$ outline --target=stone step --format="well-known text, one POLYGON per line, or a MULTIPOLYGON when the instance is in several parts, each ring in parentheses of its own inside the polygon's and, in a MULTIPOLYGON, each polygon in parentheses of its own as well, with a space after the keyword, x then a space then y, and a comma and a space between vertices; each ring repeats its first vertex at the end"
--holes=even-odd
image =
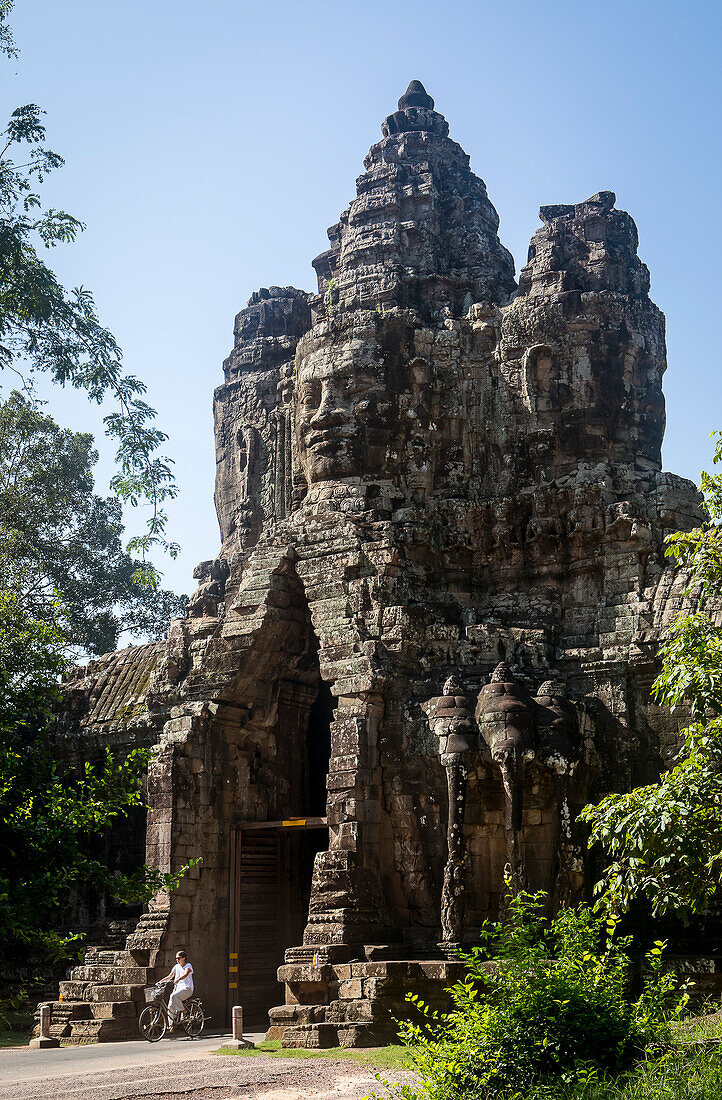
POLYGON ((123 1018, 119 1019, 105 1019, 73 1022, 70 1026, 70 1034, 64 1038, 62 1045, 79 1045, 91 1042, 104 1042, 116 1040, 125 1040, 139 1037, 137 1019, 123 1018))
POLYGON ((282 1048, 326 1049, 333 1046, 352 1047, 369 1047, 389 1044, 398 1041, 395 1027, 373 1023, 360 1023, 354 1022, 346 1024, 303 1024, 287 1027, 283 1033, 281 1041, 282 1048))
MULTIPOLYGON (((60 1040, 70 1035, 72 1029, 72 1025, 70 1021, 60 1022, 55 1023, 52 1019, 48 1029, 49 1036, 54 1039, 60 1040)), ((33 1029, 32 1037, 38 1037, 40 1033, 39 1025, 33 1029)))
POLYGON ((167 916, 163 913, 145 913, 141 917, 134 932, 128 936, 126 947, 133 954, 145 952, 147 953, 158 949, 166 928, 167 916))
POLYGON ((60 993, 64 1000, 77 1000, 93 1002, 144 1001, 144 984, 96 984, 79 981, 67 980, 60 982, 60 993))
POLYGON ((280 966, 277 972, 278 981, 284 983, 305 985, 323 983, 328 983, 336 978, 336 969, 329 964, 293 963, 280 966))
POLYGON ((338 1045, 338 1030, 336 1026, 322 1023, 320 1024, 304 1024, 288 1027, 284 1030, 281 1042, 282 1048, 294 1048, 325 1049, 338 1045))
MULTIPOLYGON (((125 960, 131 960, 127 952, 97 947, 91 947, 86 950, 84 958, 87 965, 109 965, 113 966, 121 963, 125 960)), ((132 965, 132 960, 126 964, 132 965)))
POLYGON ((403 999, 396 1004, 392 1004, 388 1001, 371 1000, 364 998, 350 1000, 334 1000, 326 1007, 325 1021, 340 1026, 347 1023, 356 1025, 361 1023, 366 1024, 376 1023, 387 1024, 391 1022, 393 1016, 401 1016, 408 1015, 408 1007, 403 999))
POLYGON ((102 965, 98 964, 90 965, 84 964, 73 967, 69 973, 69 980, 89 982, 93 981, 107 984, 113 982, 114 978, 114 964, 106 964, 102 965))
POLYGON ((282 1040, 285 1033, 296 1025, 309 1024, 320 1024, 325 1022, 326 1006, 322 1005, 305 1005, 290 1004, 270 1008, 269 1013, 269 1024, 265 1037, 267 1041, 282 1040))
MULTIPOLYGON (((56 1001, 51 1003, 51 1018, 55 1021, 79 1019, 88 1019, 92 1016, 90 1006, 87 1002, 75 1001, 56 1001)), ((36 1018, 40 1015, 36 1012, 36 1018)))
POLYGON ((347 1048, 380 1046, 399 1042, 396 1026, 388 1025, 380 1025, 372 1023, 354 1023, 349 1025, 338 1026, 337 1031, 338 1046, 347 1048))
MULTIPOLYGON (((85 1043, 137 1038, 138 1033, 138 1011, 141 1007, 138 1002, 125 1001, 88 1003, 84 1002, 63 1002, 52 1002, 49 1035, 64 1045, 79 1045, 85 1043)), ((35 1038, 39 1033, 39 1020, 32 1031, 35 1038)))
POLYGON ((119 1002, 96 1002, 88 1006, 93 1019, 120 1019, 124 1018, 137 1020, 139 1014, 139 1010, 143 1007, 138 1001, 121 1001, 119 1002))
POLYGON ((150 986, 154 985, 160 977, 164 977, 168 973, 168 968, 163 968, 144 966, 139 966, 134 964, 127 966, 116 966, 114 974, 116 984, 124 984, 150 986))
POLYGON ((98 948, 91 948, 86 951, 84 958, 85 965, 107 965, 132 967, 138 965, 131 953, 125 950, 119 951, 114 951, 98 948))
POLYGON ((154 984, 157 978, 156 968, 137 966, 131 963, 130 965, 82 965, 74 967, 70 974, 70 980, 82 982, 95 982, 101 984, 137 984, 150 985, 154 984))

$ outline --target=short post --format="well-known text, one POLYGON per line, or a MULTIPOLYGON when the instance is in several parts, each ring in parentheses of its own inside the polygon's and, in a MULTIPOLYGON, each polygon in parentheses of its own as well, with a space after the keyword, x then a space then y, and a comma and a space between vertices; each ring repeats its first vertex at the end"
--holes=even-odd
POLYGON ((232 1009, 232 1036, 233 1040, 231 1045, 237 1049, 248 1047, 252 1047, 254 1044, 243 1038, 243 1010, 241 1005, 234 1005, 232 1009))
POLYGON ((30 1048, 41 1049, 55 1047, 59 1047, 59 1041, 50 1036, 50 1028, 52 1011, 52 1007, 51 1003, 41 1003, 39 1006, 40 1017, 39 1032, 39 1036, 30 1040, 29 1044, 30 1048))

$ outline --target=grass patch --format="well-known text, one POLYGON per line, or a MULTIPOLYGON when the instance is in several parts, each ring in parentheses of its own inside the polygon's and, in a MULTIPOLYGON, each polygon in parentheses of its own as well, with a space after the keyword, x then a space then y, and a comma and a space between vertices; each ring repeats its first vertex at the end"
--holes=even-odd
POLYGON ((408 1069, 408 1048, 401 1045, 392 1045, 375 1048, 353 1049, 337 1047, 325 1049, 282 1048, 280 1040, 263 1042, 251 1048, 240 1048, 222 1047, 212 1053, 221 1055, 253 1057, 260 1056, 279 1058, 342 1060, 367 1068, 380 1069, 408 1069))
POLYGON ((8 1030, 0 1029, 0 1048, 26 1047, 29 1041, 29 1029, 19 1030, 8 1030))
POLYGON ((722 1094, 722 1056, 719 1050, 691 1052, 675 1049, 658 1061, 642 1063, 617 1080, 607 1079, 584 1079, 556 1086, 540 1087, 527 1093, 528 1100, 718 1100, 722 1094))
POLYGON ((704 1016, 690 1018, 681 1022, 675 1030, 676 1041, 681 1044, 699 1042, 709 1042, 715 1040, 722 1040, 722 1012, 718 1011, 704 1016))

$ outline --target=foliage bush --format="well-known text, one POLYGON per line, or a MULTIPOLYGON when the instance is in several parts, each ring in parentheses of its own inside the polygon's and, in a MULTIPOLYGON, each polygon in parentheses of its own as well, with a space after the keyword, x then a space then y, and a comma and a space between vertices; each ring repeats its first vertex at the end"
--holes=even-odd
POLYGON ((632 970, 629 939, 618 935, 615 921, 598 916, 585 907, 564 910, 551 920, 544 917, 546 895, 522 893, 511 899, 506 922, 483 930, 481 947, 461 956, 467 967, 467 976, 451 988, 453 1007, 448 1014, 436 1014, 411 994, 408 999, 422 1010, 422 1023, 402 1022, 400 1036, 408 1046, 412 1066, 421 1076, 421 1084, 393 1086, 390 1094, 404 1100, 460 1100, 510 1100, 540 1085, 574 1080, 581 1068, 588 1074, 617 1074, 632 1065, 650 1043, 670 1040, 672 1020, 686 1002, 686 994, 673 995, 675 979, 662 971, 663 943, 657 942, 646 958, 646 973, 638 997, 631 996, 632 970))

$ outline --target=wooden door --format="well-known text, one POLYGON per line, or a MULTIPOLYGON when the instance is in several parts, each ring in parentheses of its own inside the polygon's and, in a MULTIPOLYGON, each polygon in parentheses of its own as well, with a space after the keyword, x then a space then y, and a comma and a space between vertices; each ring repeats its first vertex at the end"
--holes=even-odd
POLYGON ((237 931, 238 965, 238 1001, 243 1007, 245 1023, 268 1027, 268 1008, 281 1002, 282 988, 277 981, 276 970, 283 961, 283 946, 280 942, 279 911, 281 888, 279 831, 275 829, 242 831, 237 834, 240 850, 238 854, 237 931))

